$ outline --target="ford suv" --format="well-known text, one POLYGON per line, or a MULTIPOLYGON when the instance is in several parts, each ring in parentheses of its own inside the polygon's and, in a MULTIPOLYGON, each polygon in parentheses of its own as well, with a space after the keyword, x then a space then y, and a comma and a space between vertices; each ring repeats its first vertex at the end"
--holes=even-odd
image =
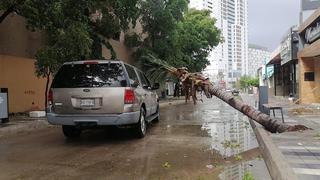
POLYGON ((82 130, 91 127, 116 125, 114 126, 131 125, 137 136, 141 138, 145 136, 146 132, 147 123, 153 120, 159 121, 159 103, 157 94, 154 90, 159 89, 159 84, 155 83, 153 87, 143 72, 132 66, 121 61, 105 60, 90 60, 86 61, 66 62, 59 70, 53 80, 48 96, 47 116, 49 123, 56 125, 62 125, 62 131, 66 137, 76 137, 80 135, 82 130))

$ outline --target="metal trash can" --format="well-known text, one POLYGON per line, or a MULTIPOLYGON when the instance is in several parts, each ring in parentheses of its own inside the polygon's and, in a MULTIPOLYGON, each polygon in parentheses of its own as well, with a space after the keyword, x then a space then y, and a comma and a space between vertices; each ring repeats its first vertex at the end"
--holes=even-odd
POLYGON ((268 104, 268 87, 266 86, 260 86, 259 89, 259 111, 263 112, 264 113, 269 115, 269 110, 263 107, 263 104, 268 104))
POLYGON ((3 123, 8 122, 9 120, 9 115, 8 98, 8 88, 0 88, 0 122, 3 123))

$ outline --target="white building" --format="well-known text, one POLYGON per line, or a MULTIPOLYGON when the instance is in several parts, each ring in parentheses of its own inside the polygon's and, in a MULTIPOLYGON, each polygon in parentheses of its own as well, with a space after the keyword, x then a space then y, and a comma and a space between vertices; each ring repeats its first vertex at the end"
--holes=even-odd
POLYGON ((261 66, 265 64, 266 61, 270 60, 271 51, 270 53, 267 48, 258 45, 250 44, 249 43, 248 54, 248 64, 251 66, 248 66, 248 71, 247 75, 251 77, 256 77, 258 76, 257 71, 261 66))
POLYGON ((191 0, 189 6, 190 8, 203 9, 207 9, 211 11, 213 17, 217 19, 216 26, 221 30, 224 42, 219 44, 211 53, 209 57, 210 65, 206 68, 205 73, 209 75, 213 81, 226 80, 230 86, 231 85, 234 84, 237 79, 242 75, 247 74, 248 64, 247 60, 248 56, 248 0, 191 0))

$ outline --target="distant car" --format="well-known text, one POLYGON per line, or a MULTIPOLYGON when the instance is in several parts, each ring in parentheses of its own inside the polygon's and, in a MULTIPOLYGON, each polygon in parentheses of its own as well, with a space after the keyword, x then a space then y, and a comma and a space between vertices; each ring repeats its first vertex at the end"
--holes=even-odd
POLYGON ((47 116, 49 123, 56 125, 62 125, 63 134, 67 137, 76 137, 80 135, 82 130, 89 127, 116 125, 132 125, 138 137, 144 137, 146 133, 146 123, 154 120, 159 121, 159 103, 157 94, 154 90, 159 88, 158 82, 151 86, 150 82, 143 72, 135 67, 120 61, 104 60, 91 60, 89 61, 79 61, 64 63, 55 76, 51 86, 48 98, 49 105, 47 109, 47 116))
POLYGON ((232 92, 232 90, 231 89, 227 89, 224 91, 228 92, 232 92))
POLYGON ((232 90, 232 95, 236 96, 239 95, 239 90, 235 89, 232 90))

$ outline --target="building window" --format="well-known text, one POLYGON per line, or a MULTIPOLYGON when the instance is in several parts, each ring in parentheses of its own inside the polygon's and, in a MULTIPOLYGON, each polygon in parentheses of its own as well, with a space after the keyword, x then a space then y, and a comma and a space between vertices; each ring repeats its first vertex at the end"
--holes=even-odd
POLYGON ((314 81, 314 72, 305 72, 304 75, 304 81, 314 81))

